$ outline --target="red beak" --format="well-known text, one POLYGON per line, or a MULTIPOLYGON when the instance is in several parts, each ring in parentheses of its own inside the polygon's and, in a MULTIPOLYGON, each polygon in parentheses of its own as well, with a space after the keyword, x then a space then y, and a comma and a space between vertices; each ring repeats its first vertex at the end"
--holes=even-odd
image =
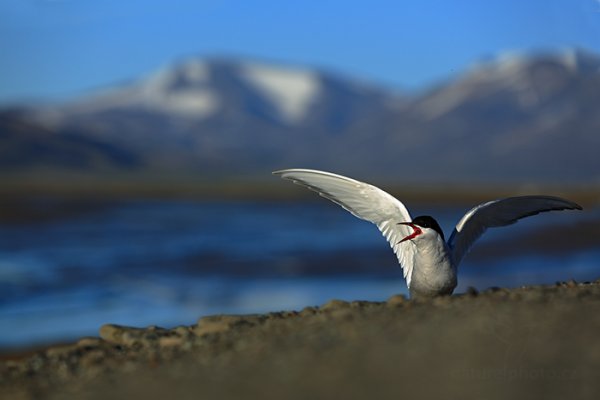
POLYGON ((410 240, 416 237, 421 234, 422 234, 422 230, 416 225, 412 223, 408 222, 400 222, 402 223, 397 223, 399 224, 408 226, 412 228, 414 232, 407 236, 397 243, 398 244, 399 244, 405 241, 410 240))

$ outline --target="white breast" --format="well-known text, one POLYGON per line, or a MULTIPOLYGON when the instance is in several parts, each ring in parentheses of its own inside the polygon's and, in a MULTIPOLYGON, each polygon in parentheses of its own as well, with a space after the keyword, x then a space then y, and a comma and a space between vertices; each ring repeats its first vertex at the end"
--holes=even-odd
POLYGON ((457 284, 456 269, 452 262, 449 248, 440 236, 436 235, 428 235, 420 240, 416 241, 417 250, 415 256, 415 260, 410 289, 411 297, 416 297, 423 296, 430 297, 439 295, 452 293, 457 284))

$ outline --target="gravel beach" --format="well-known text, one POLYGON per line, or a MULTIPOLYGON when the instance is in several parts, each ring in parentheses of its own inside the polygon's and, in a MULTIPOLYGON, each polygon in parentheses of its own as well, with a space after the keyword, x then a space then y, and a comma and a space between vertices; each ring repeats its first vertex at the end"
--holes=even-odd
POLYGON ((319 307, 257 315, 223 315, 203 317, 195 325, 166 329, 156 327, 134 328, 107 324, 99 329, 100 338, 83 338, 74 344, 56 346, 25 356, 0 361, 0 394, 2 399, 97 399, 116 398, 231 399, 408 398, 414 396, 453 398, 594 398, 600 390, 600 281, 581 283, 571 281, 549 286, 535 286, 512 289, 492 288, 479 293, 473 289, 465 294, 426 300, 408 300, 402 296, 394 296, 386 302, 343 301, 333 300, 319 307))

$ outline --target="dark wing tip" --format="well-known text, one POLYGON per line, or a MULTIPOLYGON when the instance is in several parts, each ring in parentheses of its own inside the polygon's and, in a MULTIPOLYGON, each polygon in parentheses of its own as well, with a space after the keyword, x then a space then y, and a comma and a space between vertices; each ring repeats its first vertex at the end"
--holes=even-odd
POLYGON ((557 200, 559 200, 566 204, 565 205, 563 209, 579 210, 583 210, 583 207, 577 203, 576 203, 572 201, 557 197, 554 198, 557 200))
POLYGON ((556 210, 583 210, 582 206, 572 201, 559 197, 555 196, 537 195, 531 196, 522 196, 521 198, 525 199, 530 198, 534 198, 545 199, 557 202, 561 205, 557 207, 551 209, 556 210))

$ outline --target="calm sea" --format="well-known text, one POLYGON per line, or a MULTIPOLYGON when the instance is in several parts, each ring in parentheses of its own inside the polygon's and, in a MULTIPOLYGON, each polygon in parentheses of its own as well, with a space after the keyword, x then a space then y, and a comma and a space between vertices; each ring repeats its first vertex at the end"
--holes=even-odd
MULTIPOLYGON (((150 201, 124 202, 70 218, 27 224, 0 225, 0 327, 0 348, 31 345, 72 339, 84 335, 96 335, 101 324, 112 323, 136 326, 193 324, 200 316, 218 313, 249 313, 295 309, 321 304, 332 298, 351 300, 384 300, 394 294, 407 292, 400 268, 388 245, 373 225, 357 219, 338 207, 323 200, 315 203, 278 203, 150 201)), ((549 254, 543 251, 509 254, 504 257, 466 258, 459 273, 459 292, 472 285, 481 290, 491 286, 515 286, 573 279, 584 281, 600 278, 600 249, 595 247, 549 254)), ((600 215, 597 211, 547 213, 505 228, 491 230, 481 239, 481 243, 503 243, 515 233, 533 232, 600 215)), ((448 234, 466 209, 438 207, 414 210, 413 215, 428 214, 435 216, 448 234)))

